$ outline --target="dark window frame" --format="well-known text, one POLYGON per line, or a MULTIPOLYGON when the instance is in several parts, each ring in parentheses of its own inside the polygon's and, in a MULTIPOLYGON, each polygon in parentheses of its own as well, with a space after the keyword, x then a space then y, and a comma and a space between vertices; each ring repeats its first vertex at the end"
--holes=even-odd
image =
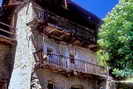
POLYGON ((48 83, 47 88, 50 89, 54 89, 55 87, 55 83, 52 81, 48 81, 48 83))
POLYGON ((75 55, 73 54, 71 54, 69 55, 70 63, 75 64, 75 55))
POLYGON ((47 55, 52 55, 53 51, 53 49, 48 47, 47 48, 47 55))

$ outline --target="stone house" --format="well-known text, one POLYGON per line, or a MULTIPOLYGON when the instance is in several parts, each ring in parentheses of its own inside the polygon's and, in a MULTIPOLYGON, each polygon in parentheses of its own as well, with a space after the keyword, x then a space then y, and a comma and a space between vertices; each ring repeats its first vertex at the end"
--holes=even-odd
MULTIPOLYGON (((105 67, 98 65, 96 58, 95 52, 98 48, 96 43, 97 37, 98 28, 102 22, 100 19, 93 14, 85 10, 70 0, 26 0, 4 0, 3 7, 10 8, 15 8, 15 10, 11 10, 12 14, 10 21, 12 27, 16 29, 12 31, 15 33, 15 42, 17 39, 17 46, 12 46, 16 49, 15 59, 14 68, 10 82, 9 89, 67 89, 106 89, 106 84, 107 72, 105 67)), ((15 43, 13 40, 9 43, 15 43)), ((9 53, 13 53, 10 49, 9 53)))

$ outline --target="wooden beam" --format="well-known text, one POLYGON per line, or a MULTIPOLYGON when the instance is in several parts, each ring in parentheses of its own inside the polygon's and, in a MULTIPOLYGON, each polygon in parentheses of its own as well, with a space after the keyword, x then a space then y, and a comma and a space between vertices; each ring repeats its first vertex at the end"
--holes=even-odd
POLYGON ((87 47, 92 48, 96 48, 98 46, 95 44, 91 44, 87 47))
POLYGON ((81 42, 80 41, 76 39, 73 43, 75 45, 81 45, 81 42))
POLYGON ((8 31, 4 30, 0 28, 0 31, 2 31, 11 35, 15 35, 15 33, 8 31))
POLYGON ((21 1, 15 0, 9 0, 9 1, 8 5, 5 6, 12 5, 18 5, 24 2, 21 1))
POLYGON ((9 3, 8 5, 4 5, 4 7, 9 8, 15 7, 23 3, 18 2, 20 3, 16 2, 18 3, 9 3))
POLYGON ((46 29, 46 30, 48 33, 49 34, 54 34, 58 35, 59 34, 63 34, 63 31, 59 30, 58 29, 54 27, 48 26, 46 29))

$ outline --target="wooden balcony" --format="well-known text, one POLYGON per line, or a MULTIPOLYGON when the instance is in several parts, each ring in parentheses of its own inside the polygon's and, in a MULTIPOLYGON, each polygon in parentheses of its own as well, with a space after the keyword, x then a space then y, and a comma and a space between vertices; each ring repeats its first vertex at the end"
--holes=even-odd
POLYGON ((82 59, 76 59, 72 62, 70 59, 70 57, 67 57, 63 55, 53 54, 49 54, 44 57, 46 58, 39 56, 43 53, 40 54, 39 52, 35 53, 34 54, 36 61, 36 66, 37 70, 39 68, 46 68, 50 69, 49 68, 53 70, 57 70, 55 71, 60 72, 65 71, 65 74, 67 71, 67 73, 71 71, 75 72, 76 73, 80 73, 90 75, 95 75, 99 76, 106 77, 107 72, 105 67, 100 66, 96 64, 94 64, 90 62, 81 60, 82 59))
POLYGON ((4 23, 0 22, 0 42, 13 45, 16 44, 15 35, 15 33, 11 31, 15 30, 13 28, 13 27, 10 26, 4 23))

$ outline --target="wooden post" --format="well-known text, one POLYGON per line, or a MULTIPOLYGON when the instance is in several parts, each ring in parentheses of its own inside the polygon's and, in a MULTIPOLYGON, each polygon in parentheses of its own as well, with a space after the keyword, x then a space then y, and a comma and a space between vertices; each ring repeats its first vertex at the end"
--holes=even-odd
POLYGON ((31 77, 31 85, 30 89, 42 89, 42 87, 40 83, 39 79, 35 70, 33 70, 31 77))
POLYGON ((109 87, 110 83, 109 72, 109 67, 107 67, 107 74, 106 85, 106 89, 110 89, 110 85, 109 87))

